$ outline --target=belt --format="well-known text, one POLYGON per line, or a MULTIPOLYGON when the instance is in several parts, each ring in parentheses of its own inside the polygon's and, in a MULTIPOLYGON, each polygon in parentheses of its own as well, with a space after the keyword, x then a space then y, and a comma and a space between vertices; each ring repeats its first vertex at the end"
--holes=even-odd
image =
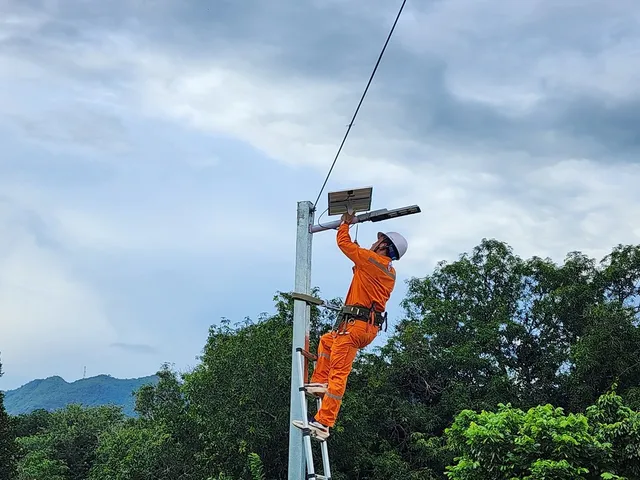
POLYGON ((342 307, 341 312, 338 318, 338 324, 347 317, 373 324, 380 328, 385 324, 385 330, 386 332, 387 312, 379 312, 374 309, 375 304, 370 309, 359 305, 346 305, 342 307))

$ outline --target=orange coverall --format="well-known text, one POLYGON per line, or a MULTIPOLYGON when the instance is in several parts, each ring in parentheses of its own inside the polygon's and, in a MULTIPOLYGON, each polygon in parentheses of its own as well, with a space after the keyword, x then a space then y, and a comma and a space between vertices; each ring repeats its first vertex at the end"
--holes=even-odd
MULTIPOLYGON (((329 427, 334 426, 346 387, 347 379, 358 350, 367 346, 374 340, 379 330, 377 326, 361 320, 357 320, 336 331, 326 333, 320 338, 317 363, 311 379, 312 383, 328 383, 327 390, 323 398, 322 405, 315 417, 317 421, 329 427)), ((360 247, 350 239, 349 225, 343 222, 338 229, 337 238, 338 247, 355 264, 353 268, 353 278, 345 300, 345 305, 358 305, 370 309, 374 301, 382 313, 385 309, 386 304, 394 288, 396 273, 390 258, 360 247)))

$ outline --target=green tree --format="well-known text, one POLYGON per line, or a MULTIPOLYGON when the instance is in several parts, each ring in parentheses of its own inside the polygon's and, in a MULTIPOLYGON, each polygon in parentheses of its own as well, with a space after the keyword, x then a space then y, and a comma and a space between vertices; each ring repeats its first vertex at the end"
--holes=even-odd
POLYGON ((397 372, 398 382, 408 385, 409 398, 446 409, 448 418, 463 408, 491 408, 499 402, 513 402, 520 405, 534 405, 547 402, 561 404, 566 395, 566 377, 563 372, 568 366, 571 344, 581 337, 585 324, 585 314, 596 303, 597 297, 593 283, 595 272, 593 261, 577 253, 569 255, 562 266, 536 257, 523 261, 505 243, 485 239, 471 254, 463 254, 460 259, 449 264, 441 262, 432 274, 423 279, 411 279, 404 304, 408 317, 403 321, 385 351, 397 372))
POLYGON ((226 320, 219 326, 212 326, 202 359, 202 363, 185 376, 185 390, 197 427, 203 436, 203 460, 209 465, 216 466, 209 473, 213 475, 221 471, 235 478, 250 478, 245 456, 253 451, 266 461, 265 467, 269 477, 280 478, 286 463, 289 416, 289 380, 291 348, 291 331, 285 319, 276 316, 262 319, 255 323, 248 322, 241 328, 233 329, 226 320))
POLYGON ((131 421, 126 425, 106 432, 101 439, 96 454, 96 459, 89 476, 89 480, 100 480, 104 479, 117 480, 158 480, 179 478, 183 479, 194 478, 189 476, 190 465, 182 463, 173 454, 179 450, 162 423, 131 421))
POLYGON ((621 395, 640 400, 638 369, 640 364, 633 356, 640 348, 638 341, 638 315, 639 255, 636 247, 619 247, 600 263, 578 252, 569 253, 562 264, 537 257, 522 260, 505 243, 485 239, 473 251, 450 263, 442 262, 426 277, 409 279, 407 296, 402 303, 406 314, 378 355, 362 356, 350 378, 350 395, 345 398, 345 430, 365 429, 365 443, 373 455, 350 451, 360 470, 375 478, 384 478, 375 472, 381 468, 400 470, 406 468, 418 475, 438 476, 452 456, 451 449, 438 440, 457 413, 464 409, 492 409, 502 402, 525 408, 549 403, 576 412, 592 403, 619 378, 621 395))
POLYGON ((467 410, 461 412, 446 433, 449 444, 458 454, 454 465, 447 467, 447 476, 452 480, 510 480, 516 478, 525 480, 562 479, 570 480, 577 479, 592 480, 604 478, 637 478, 640 472, 639 465, 640 428, 638 422, 640 415, 622 404, 622 398, 613 392, 601 397, 596 405, 589 407, 586 413, 565 413, 562 409, 547 405, 534 407, 525 412, 510 405, 500 404, 496 412, 483 411, 479 413, 467 410))
POLYGON ((16 437, 26 437, 46 432, 49 429, 51 420, 51 412, 43 409, 38 409, 29 413, 17 415, 13 419, 16 437))
MULTIPOLYGON (((204 447, 202 441, 203 434, 202 426, 198 424, 192 413, 191 403, 183 391, 183 384, 178 373, 171 369, 168 364, 164 364, 157 374, 159 380, 156 385, 144 385, 136 394, 136 410, 142 419, 135 425, 145 431, 145 441, 154 441, 154 447, 149 449, 149 455, 145 458, 149 471, 157 471, 157 479, 170 479, 178 477, 185 480, 203 478, 206 469, 200 457, 204 447)), ((117 434, 126 434, 125 431, 117 434)))
POLYGON ((591 404, 616 381, 620 394, 630 401, 635 408, 640 408, 640 362, 636 357, 640 347, 640 246, 625 246, 619 245, 600 262, 600 266, 593 282, 598 294, 598 303, 586 312, 583 331, 571 346, 571 363, 574 369, 571 371, 569 396, 572 409, 582 409, 591 404))
POLYGON ((47 428, 33 435, 19 438, 24 455, 19 464, 22 479, 30 479, 29 475, 35 476, 42 475, 46 479, 48 474, 62 476, 67 480, 86 480, 95 460, 96 451, 101 435, 124 422, 124 415, 119 407, 107 406, 84 408, 78 405, 70 405, 65 408, 51 413, 47 428))
MULTIPOLYGON (((600 396, 596 403, 586 409, 586 415, 596 438, 611 446, 610 455, 606 462, 602 465, 602 469, 610 471, 623 478, 631 479, 640 478, 640 412, 633 410, 624 404, 623 398, 612 391, 600 396)), ((618 386, 614 385, 614 389, 618 386)))
MULTIPOLYGON (((15 434, 11 420, 4 407, 4 393, 0 390, 0 479, 10 480, 14 478, 16 472, 15 468, 16 464, 17 446, 15 440, 15 434)), ((0 378, 3 374, 2 365, 0 361, 0 378)))
POLYGON ((616 302, 594 306, 585 318, 586 325, 583 334, 571 347, 571 357, 572 369, 568 380, 570 405, 572 410, 582 409, 591 404, 615 382, 621 392, 632 394, 637 391, 640 384, 640 364, 637 353, 640 349, 640 331, 635 324, 634 315, 626 308, 616 302))
POLYGON ((67 480, 70 472, 69 468, 63 460, 57 458, 57 453, 54 449, 48 436, 44 435, 34 435, 32 436, 19 438, 18 441, 24 454, 21 458, 18 467, 18 480, 67 480))

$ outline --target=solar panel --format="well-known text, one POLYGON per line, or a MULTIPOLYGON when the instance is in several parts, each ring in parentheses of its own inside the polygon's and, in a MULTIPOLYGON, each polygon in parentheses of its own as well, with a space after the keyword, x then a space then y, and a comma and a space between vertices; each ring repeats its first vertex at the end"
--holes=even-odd
POLYGON ((371 209, 372 195, 373 187, 365 187, 362 188, 346 190, 328 193, 328 204, 329 208, 328 213, 329 216, 340 215, 347 212, 350 207, 352 213, 368 211, 371 209))

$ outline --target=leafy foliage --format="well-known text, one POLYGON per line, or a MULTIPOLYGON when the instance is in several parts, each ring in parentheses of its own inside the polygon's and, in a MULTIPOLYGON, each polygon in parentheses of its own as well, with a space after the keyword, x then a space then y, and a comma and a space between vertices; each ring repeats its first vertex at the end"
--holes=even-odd
POLYGON ((96 459, 88 479, 93 480, 111 479, 116 480, 127 480, 131 479, 150 480, 160 478, 180 478, 189 465, 181 465, 178 458, 174 456, 176 445, 167 429, 160 423, 151 423, 131 422, 103 435, 96 452, 96 459))
POLYGON ((447 439, 454 450, 461 454, 456 459, 456 464, 447 468, 450 480, 508 480, 516 478, 527 480, 548 479, 561 479, 639 478, 638 445, 640 438, 638 423, 640 415, 622 404, 622 399, 613 392, 601 397, 595 405, 588 408, 586 414, 565 414, 563 409, 548 405, 534 407, 525 412, 509 405, 500 404, 497 412, 474 412, 466 409, 458 415, 450 428, 446 430, 447 439))
MULTIPOLYGON (((11 420, 4 407, 4 393, 0 390, 0 479, 12 480, 15 476, 16 460, 16 448, 14 427, 11 420)), ((0 362, 0 378, 3 374, 2 365, 0 362)))
POLYGON ((27 480, 40 475, 45 478, 60 476, 65 479, 72 480, 85 480, 95 460, 96 451, 101 435, 105 432, 120 425, 124 420, 124 416, 119 408, 109 406, 85 408, 78 405, 72 405, 64 409, 50 414, 46 429, 32 435, 20 438, 19 442, 24 455, 19 464, 20 474, 19 479, 27 480))
MULTIPOLYGON (((441 262, 429 276, 410 279, 403 304, 406 314, 383 347, 357 355, 339 418, 330 438, 333 478, 371 480, 398 478, 411 480, 485 478, 513 480, 595 478, 624 479, 640 478, 640 389, 639 334, 640 246, 618 246, 599 263, 578 252, 569 253, 562 264, 536 257, 521 259, 506 244, 485 239, 474 250, 451 263, 441 262)), ((19 463, 20 479, 68 479, 246 480, 286 478, 287 460, 293 299, 280 291, 275 298, 275 313, 234 325, 226 319, 211 328, 198 366, 182 374, 163 364, 155 383, 139 387, 134 403, 138 418, 127 418, 118 410, 92 410, 73 406, 53 414, 41 410, 15 417, 15 428, 22 450, 19 463)), ((330 312, 312 308, 309 349, 315 350, 319 336, 335 322, 330 312)))
POLYGON ((33 436, 29 437, 24 437, 19 439, 19 444, 25 453, 18 466, 18 480, 66 480, 71 473, 69 468, 64 461, 56 457, 57 453, 50 443, 49 438, 42 436, 33 436))

